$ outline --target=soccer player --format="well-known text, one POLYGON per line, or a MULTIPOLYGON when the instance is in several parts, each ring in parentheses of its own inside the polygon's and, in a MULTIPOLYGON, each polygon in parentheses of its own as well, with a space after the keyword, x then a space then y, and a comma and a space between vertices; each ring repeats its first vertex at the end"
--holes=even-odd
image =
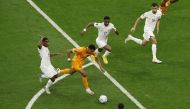
POLYGON ((109 16, 105 16, 104 18, 104 22, 101 23, 91 22, 85 27, 81 33, 81 35, 85 35, 84 34, 87 30, 90 27, 94 27, 98 29, 98 37, 96 39, 96 44, 97 44, 99 48, 97 50, 96 48, 96 52, 98 55, 100 51, 101 52, 104 48, 106 50, 103 56, 102 57, 105 64, 108 64, 107 56, 111 53, 111 46, 107 44, 108 37, 109 33, 113 31, 114 32, 118 35, 119 35, 119 33, 115 27, 111 22, 110 24, 110 18, 109 16))
POLYGON ((84 61, 87 57, 93 55, 97 61, 99 65, 101 71, 103 72, 106 70, 104 70, 98 57, 97 56, 96 52, 95 54, 95 49, 96 49, 94 45, 90 44, 92 45, 90 45, 87 47, 74 48, 69 50, 67 54, 68 60, 69 61, 71 61, 71 58, 70 57, 71 53, 74 53, 75 55, 72 60, 72 64, 71 68, 67 68, 62 70, 59 70, 59 73, 64 74, 72 74, 76 72, 79 72, 80 73, 82 77, 82 81, 87 93, 91 95, 94 95, 94 92, 90 90, 92 89, 89 88, 87 77, 86 71, 82 68, 84 61))
POLYGON ((162 0, 160 4, 160 11, 161 9, 163 16, 164 14, 164 12, 166 12, 168 8, 169 5, 174 3, 178 1, 179 0, 162 0))
POLYGON ((124 104, 123 103, 119 103, 118 105, 118 109, 124 109, 124 104))
POLYGON ((40 68, 43 74, 40 76, 49 78, 48 82, 47 83, 44 88, 47 94, 50 94, 49 88, 53 83, 57 77, 58 72, 55 69, 51 63, 50 58, 50 57, 62 54, 60 53, 50 53, 49 49, 48 48, 48 43, 49 41, 47 37, 42 37, 39 42, 38 47, 38 51, 40 55, 41 59, 41 63, 40 68))
POLYGON ((125 43, 126 43, 131 40, 142 46, 145 46, 150 39, 152 43, 152 53, 153 57, 152 62, 155 63, 161 63, 163 62, 158 59, 157 58, 156 54, 157 50, 157 40, 153 32, 154 32, 154 30, 157 24, 157 33, 159 33, 160 20, 162 15, 161 11, 159 11, 159 7, 158 4, 154 3, 152 5, 152 10, 151 10, 147 12, 146 12, 139 17, 136 21, 134 25, 131 29, 131 32, 134 32, 135 31, 138 24, 141 19, 146 19, 144 28, 144 32, 143 36, 144 38, 143 40, 136 38, 129 34, 127 38, 125 39, 125 43))

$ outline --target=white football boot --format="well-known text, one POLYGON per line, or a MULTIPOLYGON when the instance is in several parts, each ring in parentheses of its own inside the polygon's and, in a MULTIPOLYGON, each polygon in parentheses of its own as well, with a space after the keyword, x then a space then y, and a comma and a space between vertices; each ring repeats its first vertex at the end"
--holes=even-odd
POLYGON ((131 40, 132 37, 129 33, 128 37, 125 38, 125 44, 127 44, 127 42, 131 40))
POLYGON ((156 64, 161 64, 163 62, 157 59, 153 59, 152 62, 156 64))
POLYGON ((89 88, 87 88, 86 91, 88 94, 93 95, 94 95, 94 92, 89 88))

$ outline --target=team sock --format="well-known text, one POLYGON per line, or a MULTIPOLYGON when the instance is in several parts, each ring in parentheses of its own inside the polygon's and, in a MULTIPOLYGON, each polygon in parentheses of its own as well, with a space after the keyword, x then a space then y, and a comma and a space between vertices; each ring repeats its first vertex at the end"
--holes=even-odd
POLYGON ((45 87, 46 88, 48 88, 54 83, 49 79, 45 87))
POLYGON ((153 59, 157 59, 156 55, 157 49, 156 44, 152 44, 152 51, 153 59))
POLYGON ((85 88, 86 89, 90 88, 89 87, 87 77, 82 77, 82 81, 85 88))
POLYGON ((131 35, 131 40, 140 45, 142 45, 142 40, 134 37, 132 36, 131 35))
POLYGON ((110 52, 106 50, 103 56, 105 57, 109 55, 111 52, 110 52))

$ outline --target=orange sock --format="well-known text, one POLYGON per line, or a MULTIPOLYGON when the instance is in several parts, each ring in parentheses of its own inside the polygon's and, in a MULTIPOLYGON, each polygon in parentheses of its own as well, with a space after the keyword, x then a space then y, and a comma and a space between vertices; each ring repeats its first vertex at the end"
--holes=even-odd
POLYGON ((85 89, 89 88, 88 83, 87 77, 82 76, 82 81, 85 88, 85 89))
POLYGON ((70 69, 63 69, 62 71, 61 69, 59 73, 64 74, 69 74, 70 73, 70 69))

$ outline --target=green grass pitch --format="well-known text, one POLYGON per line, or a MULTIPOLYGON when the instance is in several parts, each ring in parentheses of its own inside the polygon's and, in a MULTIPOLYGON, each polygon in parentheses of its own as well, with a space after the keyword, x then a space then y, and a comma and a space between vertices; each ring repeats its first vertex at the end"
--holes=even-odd
MULTIPOLYGON (((166 15, 162 17, 161 21, 160 34, 156 35, 158 40, 158 57, 165 63, 158 65, 151 63, 151 44, 145 47, 140 47, 131 42, 125 46, 124 40, 137 17, 144 12, 149 10, 152 2, 159 2, 162 0, 33 0, 36 4, 81 46, 85 46, 91 43, 95 43, 97 33, 96 29, 91 29, 82 37, 78 34, 89 21, 96 21, 101 22, 103 17, 108 14, 111 18, 111 22, 118 28, 120 35, 111 34, 109 38, 109 43, 112 47, 113 52, 109 57, 109 64, 104 66, 108 72, 148 109, 189 109, 190 105, 190 54, 190 32, 189 34, 190 26, 190 0, 182 0, 170 7, 166 15)), ((0 0, 0 45, 0 77, 0 109, 23 109, 35 93, 41 89, 45 85, 46 81, 40 83, 38 79, 40 60, 37 50, 36 45, 41 35, 45 35, 49 37, 50 41, 50 49, 52 52, 57 51, 64 52, 63 56, 53 57, 52 62, 55 67, 63 68, 71 66, 66 60, 66 51, 73 46, 24 0, 0 0)), ((95 96, 90 96, 86 94, 82 84, 81 76, 77 73, 62 80, 51 88, 52 94, 50 95, 43 94, 34 104, 33 109, 116 109, 118 102, 123 102, 127 109, 139 109, 104 76, 94 67, 92 66, 86 69, 91 89, 95 92, 95 96), (98 97, 102 94, 107 95, 109 100, 107 104, 103 105, 98 102, 98 97)), ((144 22, 141 22, 134 34, 137 38, 142 38, 144 22)))

